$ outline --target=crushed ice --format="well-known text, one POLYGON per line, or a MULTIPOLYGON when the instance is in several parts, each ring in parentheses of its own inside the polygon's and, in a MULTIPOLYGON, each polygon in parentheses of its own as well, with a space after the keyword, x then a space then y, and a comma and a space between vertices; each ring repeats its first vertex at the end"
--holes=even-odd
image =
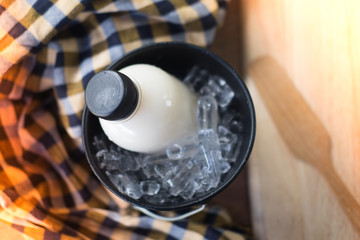
POLYGON ((234 92, 224 79, 216 75, 211 75, 209 71, 196 66, 189 71, 183 81, 193 90, 200 93, 198 101, 197 121, 198 129, 197 135, 178 140, 170 145, 164 153, 147 155, 127 151, 113 144, 105 144, 105 136, 96 136, 92 141, 97 151, 96 156, 99 166, 106 174, 119 191, 135 199, 142 198, 151 203, 158 204, 170 202, 174 196, 179 196, 183 199, 188 200, 199 194, 205 193, 219 185, 222 175, 229 171, 239 154, 244 127, 239 114, 227 109, 235 94, 234 92))

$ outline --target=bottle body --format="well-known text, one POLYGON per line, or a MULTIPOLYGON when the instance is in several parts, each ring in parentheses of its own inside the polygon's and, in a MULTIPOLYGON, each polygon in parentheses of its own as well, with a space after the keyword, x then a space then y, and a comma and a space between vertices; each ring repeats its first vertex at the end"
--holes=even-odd
POLYGON ((119 70, 122 73, 126 75, 134 82, 138 89, 139 95, 138 105, 132 114, 125 119, 113 121, 111 120, 99 119, 102 128, 110 140, 121 147, 131 151, 150 153, 162 151, 175 140, 191 135, 196 134, 196 107, 197 95, 179 80, 157 67, 145 64, 135 64, 119 70))

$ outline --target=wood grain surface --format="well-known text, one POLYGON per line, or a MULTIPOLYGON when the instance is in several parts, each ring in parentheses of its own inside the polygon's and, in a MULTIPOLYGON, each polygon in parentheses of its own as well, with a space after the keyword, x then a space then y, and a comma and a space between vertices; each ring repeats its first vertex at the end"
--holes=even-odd
MULTIPOLYGON (((325 128, 329 135, 331 143, 330 157, 332 166, 356 202, 360 203, 360 53, 360 2, 356 0, 294 0, 290 1, 272 0, 241 0, 245 15, 245 60, 248 65, 262 56, 269 56, 277 61, 287 74, 294 85, 325 128)), ((248 76, 247 83, 254 101, 257 115, 257 136, 249 168, 251 200, 253 225, 258 239, 360 239, 359 235, 340 205, 328 182, 318 170, 302 161, 288 147, 271 117, 268 108, 251 78, 248 76)))

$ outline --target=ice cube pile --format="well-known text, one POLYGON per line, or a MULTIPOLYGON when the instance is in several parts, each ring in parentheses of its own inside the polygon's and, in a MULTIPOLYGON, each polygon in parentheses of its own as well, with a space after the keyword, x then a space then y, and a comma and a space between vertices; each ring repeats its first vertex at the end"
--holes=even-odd
POLYGON ((195 135, 180 139, 168 146, 165 152, 157 154, 144 154, 127 151, 106 140, 106 136, 96 136, 93 141, 96 151, 96 159, 100 168, 105 171, 110 180, 118 189, 122 193, 134 199, 142 199, 153 204, 173 203, 194 198, 206 193, 219 185, 222 175, 230 170, 239 153, 242 142, 244 127, 239 113, 230 110, 229 106, 235 94, 231 88, 222 77, 210 74, 208 70, 195 66, 189 72, 183 81, 195 91, 201 93, 198 100, 197 119, 198 131, 195 135))

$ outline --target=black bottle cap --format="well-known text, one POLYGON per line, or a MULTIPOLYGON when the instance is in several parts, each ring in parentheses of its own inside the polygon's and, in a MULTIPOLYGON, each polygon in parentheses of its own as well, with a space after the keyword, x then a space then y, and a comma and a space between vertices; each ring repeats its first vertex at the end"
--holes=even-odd
POLYGON ((119 120, 128 117, 135 109, 138 102, 138 91, 135 85, 129 77, 117 71, 109 70, 105 70, 94 75, 90 80, 86 87, 85 94, 85 101, 89 111, 97 117, 109 120, 119 120))

